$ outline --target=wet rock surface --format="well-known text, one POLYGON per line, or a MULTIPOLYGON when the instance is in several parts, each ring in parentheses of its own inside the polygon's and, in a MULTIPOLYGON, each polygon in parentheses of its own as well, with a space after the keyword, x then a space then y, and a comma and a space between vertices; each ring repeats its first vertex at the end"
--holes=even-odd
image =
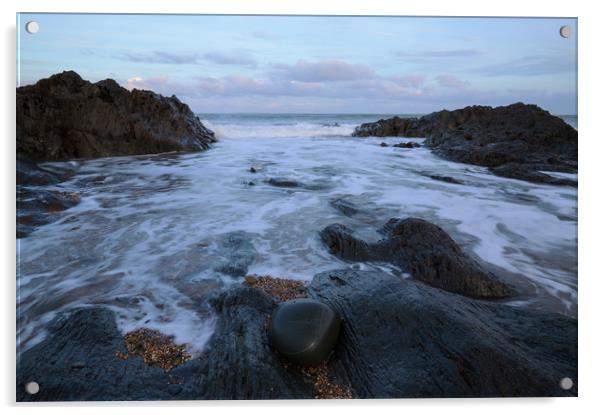
MULTIPOLYGON (((317 274, 308 288, 309 297, 329 305, 344 321, 332 356, 323 368, 331 383, 344 386, 351 397, 363 398, 538 396, 575 396, 577 392, 577 321, 564 316, 470 299, 385 273, 348 270, 337 270, 317 274), (559 387, 559 379, 570 376, 576 383, 567 392, 559 387)), ((123 336, 116 329, 114 312, 103 308, 79 309, 52 322, 47 339, 22 354, 17 371, 17 397, 19 401, 46 400, 227 399, 283 399, 316 397, 316 381, 290 365, 270 346, 267 326, 277 304, 272 297, 259 288, 237 286, 223 293, 213 301, 218 318, 215 332, 201 355, 167 372, 136 357, 125 360, 118 358, 116 352, 125 352, 123 336), (33 379, 40 384, 40 393, 32 395, 25 394, 24 385, 33 379)))
POLYGON ((338 338, 341 322, 340 317, 328 306, 321 302, 310 299, 296 299, 281 303, 274 312, 271 318, 270 331, 270 338, 276 350, 286 358, 299 365, 317 365, 328 358, 338 338))
POLYGON ((274 187, 280 188, 293 189, 300 189, 314 191, 324 190, 330 187, 330 183, 323 181, 318 181, 306 183, 300 182, 296 180, 285 178, 275 177, 277 178, 269 178, 264 181, 265 183, 274 187))
POLYGON ((352 136, 361 137, 373 136, 382 137, 387 136, 426 137, 424 145, 433 149, 436 155, 458 162, 490 167, 495 174, 540 183, 563 185, 577 185, 574 181, 552 178, 539 170, 577 173, 577 131, 561 119, 534 105, 516 104, 498 107, 472 106, 452 111, 443 110, 418 118, 404 118, 397 117, 364 124, 356 128, 352 136))
POLYGON ((359 213, 360 213, 361 209, 354 203, 350 201, 343 198, 337 198, 330 201, 330 205, 345 215, 351 217, 359 213))
POLYGON ((206 128, 188 106, 175 97, 164 97, 151 91, 135 90, 129 91, 110 79, 92 83, 84 80, 74 71, 65 71, 31 85, 17 88, 16 95, 17 130, 17 153, 28 157, 33 160, 61 160, 126 155, 158 153, 172 151, 197 151, 207 149, 215 140, 214 133, 206 128))
MULTIPOLYGON (((491 169, 492 172, 500 176, 517 179, 526 180, 533 182, 555 185, 559 185, 577 187, 578 184, 576 180, 554 177, 538 170, 550 170, 550 165, 539 165, 515 163, 506 163, 491 169)), ((567 172, 565 168, 560 172, 567 172)), ((569 174, 575 171, 568 171, 569 174)))
POLYGON ((118 359, 116 352, 126 353, 124 338, 117 328, 114 313, 106 308, 86 308, 79 309, 55 319, 49 327, 49 336, 39 344, 23 353, 17 363, 17 401, 28 401, 113 400, 133 400, 150 399, 149 390, 158 399, 174 399, 168 387, 170 377, 158 366, 145 365, 141 357, 133 357, 126 360, 118 359), (33 396, 25 393, 25 385, 33 380, 41 386, 39 392, 33 396))
POLYGON ((275 187, 294 188, 300 187, 301 185, 300 183, 296 181, 291 179, 281 178, 271 178, 266 180, 266 183, 270 185, 275 187))
POLYGON ((444 292, 438 289, 382 273, 345 270, 316 274, 309 288, 310 296, 323 301, 339 312, 344 321, 332 364, 332 372, 340 381, 351 385, 354 396, 361 398, 527 396, 575 396, 577 388, 567 391, 559 388, 558 380, 566 376, 577 379, 577 320, 554 314, 548 314, 476 300, 444 292))
POLYGON ((463 184, 462 182, 454 178, 449 176, 435 175, 431 175, 427 176, 434 180, 440 181, 453 184, 463 184))
POLYGON ((235 277, 243 277, 248 273, 248 268, 255 260, 257 256, 257 252, 246 232, 242 231, 233 232, 225 236, 220 243, 220 247, 219 252, 227 258, 220 264, 215 267, 216 271, 235 277))
POLYGON ((409 149, 414 148, 418 148, 422 146, 418 143, 414 142, 408 142, 406 143, 402 143, 394 144, 393 147, 400 148, 407 148, 409 149))
POLYGON ((345 260, 358 261, 378 261, 389 262, 396 265, 416 279, 444 290, 476 298, 506 298, 516 294, 514 289, 501 281, 493 274, 485 270, 474 260, 465 254, 449 235, 439 227, 421 219, 409 218, 404 220, 398 219, 390 219, 381 231, 387 238, 374 243, 369 243, 355 237, 352 230, 340 224, 330 225, 321 231, 320 236, 331 253, 345 260))
POLYGON ((282 362, 282 358, 273 351, 268 336, 268 321, 276 306, 274 299, 260 288, 242 287, 234 288, 225 292, 214 301, 218 319, 215 332, 202 355, 186 364, 174 369, 171 374, 184 380, 178 399, 275 399, 314 398, 314 387, 299 372, 286 367, 282 362))
POLYGON ((16 164, 17 176, 16 196, 17 212, 16 233, 18 238, 24 238, 40 226, 50 223, 58 219, 60 212, 79 204, 80 196, 76 193, 61 190, 59 184, 71 176, 72 172, 67 169, 55 171, 41 167, 36 163, 24 157, 18 157, 16 164))

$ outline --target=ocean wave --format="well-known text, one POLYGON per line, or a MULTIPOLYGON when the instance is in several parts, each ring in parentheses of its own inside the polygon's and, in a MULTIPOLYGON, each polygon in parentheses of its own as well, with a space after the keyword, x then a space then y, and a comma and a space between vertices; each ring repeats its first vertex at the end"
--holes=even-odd
POLYGON ((218 139, 237 139, 260 138, 285 138, 308 137, 335 137, 350 136, 357 124, 321 123, 296 122, 292 123, 268 124, 224 124, 212 122, 208 120, 202 120, 203 123, 215 133, 218 139))

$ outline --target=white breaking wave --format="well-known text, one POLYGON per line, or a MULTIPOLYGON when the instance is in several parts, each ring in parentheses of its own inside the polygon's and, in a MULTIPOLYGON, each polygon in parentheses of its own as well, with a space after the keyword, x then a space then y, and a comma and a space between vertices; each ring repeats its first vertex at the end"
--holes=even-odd
POLYGON ((350 124, 342 124, 334 123, 329 125, 303 122, 292 124, 279 125, 251 124, 219 124, 206 120, 201 120, 205 125, 215 133, 218 139, 238 139, 261 138, 292 138, 315 137, 334 137, 349 136, 353 132, 356 125, 350 124))

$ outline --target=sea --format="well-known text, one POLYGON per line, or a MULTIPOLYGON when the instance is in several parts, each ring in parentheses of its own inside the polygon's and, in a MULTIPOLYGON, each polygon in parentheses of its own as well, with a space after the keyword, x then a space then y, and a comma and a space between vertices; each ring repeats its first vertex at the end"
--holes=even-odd
MULTIPOLYGON (((412 278, 406 271, 384 263, 348 263, 330 255, 317 234, 328 224, 341 223, 355 230, 358 236, 373 242, 381 236, 375 231, 391 218, 420 217, 444 228, 466 252, 500 276, 522 288, 524 295, 507 301, 510 306, 532 308, 577 317, 577 188, 536 184, 492 175, 486 168, 442 160, 425 148, 406 149, 380 145, 423 140, 414 138, 356 138, 349 136, 357 125, 392 116, 388 114, 198 114, 204 124, 215 132, 219 140, 208 152, 108 158, 45 164, 48 169, 71 169, 76 174, 53 189, 78 193, 81 203, 57 214, 57 219, 17 241, 17 307, 19 351, 23 351, 45 338, 47 323, 61 313, 75 307, 106 306, 115 311, 122 332, 148 326, 174 336, 176 342, 185 343, 192 354, 200 353, 214 330, 215 316, 206 300, 242 280, 216 271, 215 264, 229 255, 227 242, 235 234, 251 244, 255 257, 247 273, 309 281, 317 272, 350 267, 391 273, 403 278, 412 278), (331 205, 336 198, 348 201, 360 208, 360 214, 349 217, 331 205), (271 178, 282 178, 303 184, 293 188, 275 187, 266 182, 271 178), (432 179, 432 175, 453 177, 461 185, 432 179)), ((565 121, 577 128, 577 116, 563 116, 565 121)), ((576 174, 561 175, 576 179, 576 174)))

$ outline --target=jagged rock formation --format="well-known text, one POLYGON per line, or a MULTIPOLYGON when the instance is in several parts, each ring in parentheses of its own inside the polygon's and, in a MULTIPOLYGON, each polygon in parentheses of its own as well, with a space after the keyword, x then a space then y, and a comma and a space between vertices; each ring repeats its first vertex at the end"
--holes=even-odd
POLYGON ((215 140, 214 133, 206 128, 188 106, 175 97, 164 97, 151 91, 135 90, 129 91, 110 78, 93 84, 84 80, 74 71, 65 71, 31 85, 17 88, 16 95, 17 135, 17 154, 39 161, 58 160, 155 153, 174 151, 195 151, 207 149, 215 140))
POLYGON ((492 108, 487 106, 472 106, 452 111, 443 110, 418 118, 410 118, 404 119, 399 117, 363 124, 355 129, 353 135, 358 137, 379 136, 426 137, 425 146, 432 148, 436 154, 454 161, 490 167, 494 173, 502 176, 544 183, 577 186, 575 180, 555 178, 541 171, 550 171, 576 173, 578 165, 577 154, 578 142, 578 134, 576 130, 561 119, 534 105, 516 104, 492 108))

